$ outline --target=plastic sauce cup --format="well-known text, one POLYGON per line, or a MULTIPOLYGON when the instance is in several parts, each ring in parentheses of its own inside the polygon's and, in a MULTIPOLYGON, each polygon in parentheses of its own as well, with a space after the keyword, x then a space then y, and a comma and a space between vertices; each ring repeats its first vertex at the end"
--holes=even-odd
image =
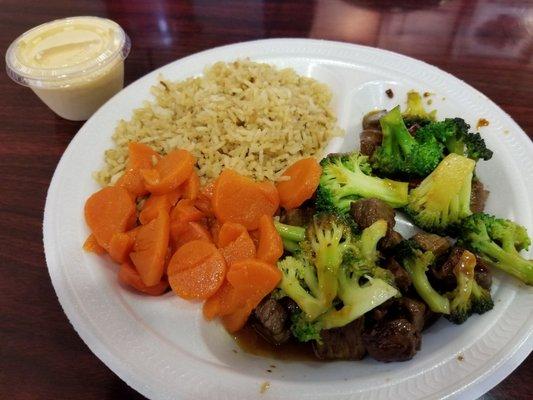
POLYGON ((9 47, 6 54, 6 69, 9 76, 17 83, 30 87, 43 102, 58 115, 66 119, 79 121, 88 119, 102 104, 123 88, 124 80, 124 59, 128 56, 131 46, 129 37, 117 23, 108 19, 89 16, 82 16, 56 20, 37 26, 18 37, 9 47))

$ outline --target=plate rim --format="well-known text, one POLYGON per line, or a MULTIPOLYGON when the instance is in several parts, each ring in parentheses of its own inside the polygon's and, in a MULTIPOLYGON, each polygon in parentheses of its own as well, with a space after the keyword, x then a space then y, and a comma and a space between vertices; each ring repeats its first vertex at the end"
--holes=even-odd
MULTIPOLYGON (((58 300, 71 325, 93 353, 118 376, 130 386, 149 398, 158 398, 157 393, 152 391, 148 386, 142 384, 131 371, 124 367, 90 329, 85 328, 88 321, 84 321, 76 312, 77 306, 71 301, 67 302, 65 298, 65 291, 62 292, 63 299, 58 291, 64 277, 59 276, 60 268, 51 268, 51 260, 50 249, 53 244, 52 236, 50 232, 52 225, 50 211, 51 198, 58 184, 56 172, 60 169, 70 149, 74 147, 79 137, 78 133, 95 117, 93 116, 83 125, 68 145, 56 167, 47 192, 43 223, 43 238, 47 268, 58 300)), ((204 50, 170 62, 144 75, 128 85, 125 89, 144 79, 149 75, 156 75, 171 64, 178 63, 210 53, 236 47, 275 44, 285 43, 289 47, 304 43, 307 47, 315 44, 337 46, 344 46, 348 50, 363 50, 387 54, 391 56, 403 58, 411 62, 420 63, 453 80, 458 81, 469 88, 474 93, 481 96, 492 105, 496 107, 513 125, 513 131, 521 133, 519 140, 526 139, 529 144, 523 147, 533 154, 533 145, 525 133, 511 117, 481 92, 460 79, 445 71, 423 61, 391 51, 372 47, 343 42, 314 39, 284 38, 273 38, 235 43, 204 50)), ((492 369, 477 377, 466 385, 440 398, 471 398, 466 396, 479 395, 489 390, 501 381, 525 359, 533 349, 533 343, 530 326, 529 332, 523 337, 521 342, 514 346, 514 351, 501 361, 492 369), (490 380, 491 376, 496 379, 490 380)), ((69 297, 74 294, 69 293, 69 297)))

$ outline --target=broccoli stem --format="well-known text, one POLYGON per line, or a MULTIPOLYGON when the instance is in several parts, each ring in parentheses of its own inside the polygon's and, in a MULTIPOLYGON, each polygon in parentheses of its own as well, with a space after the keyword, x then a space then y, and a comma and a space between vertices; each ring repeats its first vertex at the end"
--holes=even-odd
POLYGON ((425 253, 422 259, 407 259, 404 264, 404 266, 411 278, 414 286, 417 292, 428 305, 433 312, 448 314, 450 313, 450 304, 449 299, 438 293, 431 285, 426 274, 427 268, 431 263, 433 259, 433 255, 430 253, 425 253))
POLYGON ((383 133, 383 142, 382 146, 390 153, 397 153, 394 149, 398 144, 404 154, 405 154, 410 152, 412 147, 416 144, 416 140, 411 135, 405 126, 399 106, 397 106, 379 120, 383 133))
POLYGON ((300 248, 297 242, 291 241, 293 240, 286 239, 282 237, 282 241, 283 243, 284 249, 292 253, 293 253, 297 252, 300 248))
POLYGON ((528 285, 533 285, 533 261, 524 259, 513 249, 509 249, 506 251, 493 242, 482 242, 475 245, 477 251, 482 254, 483 258, 492 265, 516 277, 528 285))
POLYGON ((305 228, 297 226, 289 225, 281 223, 277 221, 274 221, 275 228, 284 241, 289 241, 298 243, 305 239, 305 228))

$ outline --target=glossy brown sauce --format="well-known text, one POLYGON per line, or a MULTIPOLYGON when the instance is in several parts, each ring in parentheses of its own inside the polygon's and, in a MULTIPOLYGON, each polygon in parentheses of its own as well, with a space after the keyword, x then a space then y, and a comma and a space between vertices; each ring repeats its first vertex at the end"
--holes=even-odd
POLYGON ((479 129, 480 127, 484 127, 489 125, 489 121, 484 118, 480 118, 477 123, 477 124, 476 128, 479 129))
POLYGON ((234 337, 236 342, 241 349, 246 352, 254 355, 281 360, 306 361, 316 361, 311 344, 302 343, 296 342, 293 338, 286 343, 281 345, 275 345, 271 344, 264 339, 250 326, 246 325, 243 329, 236 333, 234 337))

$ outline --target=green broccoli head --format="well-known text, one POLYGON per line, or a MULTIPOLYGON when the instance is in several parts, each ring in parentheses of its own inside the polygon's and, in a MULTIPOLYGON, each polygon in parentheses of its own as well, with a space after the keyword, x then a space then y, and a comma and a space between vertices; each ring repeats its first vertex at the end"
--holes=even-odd
POLYGON ((415 136, 418 141, 428 137, 432 137, 445 146, 447 153, 454 153, 468 157, 476 161, 480 159, 489 160, 492 156, 493 152, 487 148, 485 143, 479 133, 469 132, 470 126, 462 118, 448 118, 442 121, 435 121, 425 125, 417 131, 415 136))
POLYGON ((493 308, 493 302, 489 291, 483 288, 476 282, 475 275, 476 258, 475 255, 466 250, 462 253, 458 262, 454 267, 454 275, 456 276, 457 286, 453 291, 446 294, 450 301, 450 314, 445 317, 454 323, 460 324, 467 320, 472 313, 476 313, 481 314, 493 308))
POLYGON ((408 131, 401 114, 398 106, 393 109, 380 119, 383 135, 382 145, 376 150, 372 156, 372 166, 382 174, 387 176, 422 177, 427 176, 438 164, 443 157, 443 147, 432 135, 420 135, 414 138, 408 131))
POLYGON ((291 315, 291 331, 295 338, 300 342, 306 342, 314 340, 321 343, 321 335, 320 333, 323 328, 319 320, 310 321, 303 312, 297 312, 291 315))
POLYGON ((533 260, 528 260, 521 256, 519 252, 528 249, 531 242, 529 237, 525 228, 509 220, 497 218, 488 214, 482 213, 476 213, 463 220, 459 228, 458 244, 469 249, 480 257, 489 264, 506 272, 516 277, 528 285, 533 285, 533 260))
POLYGON ((341 267, 338 272, 338 297, 342 303, 342 307, 333 307, 319 318, 320 325, 324 330, 344 326, 348 324, 389 299, 399 295, 399 291, 393 286, 394 279, 391 272, 377 266, 379 254, 376 248, 378 241, 385 236, 387 231, 387 224, 385 220, 379 220, 364 230, 351 249, 349 257, 345 257, 341 267))
POLYGON ((433 172, 423 180, 419 186, 409 192, 409 204, 405 208, 406 213, 412 218, 416 225, 427 231, 437 233, 445 233, 451 230, 464 218, 471 214, 470 206, 471 186, 476 161, 453 153, 445 157, 433 172))
POLYGON ((349 209, 352 202, 360 198, 377 198, 396 208, 407 204, 408 183, 379 178, 371 175, 371 169, 367 157, 355 152, 347 154, 333 154, 321 160, 322 173, 317 191, 316 205, 318 210, 346 213, 349 209))
POLYGON ((450 314, 450 303, 448 298, 438 293, 432 286, 427 277, 426 273, 428 269, 435 261, 435 257, 431 251, 423 252, 413 240, 407 240, 398 245, 396 258, 408 273, 412 281, 416 291, 433 312, 445 314, 450 314))
POLYGON ((319 213, 313 217, 305 232, 305 240, 300 243, 301 252, 298 257, 287 257, 277 263, 283 274, 279 287, 296 302, 304 313, 307 320, 312 321, 330 308, 337 294, 338 284, 337 274, 344 258, 353 251, 353 244, 355 233, 355 225, 348 217, 329 213, 319 213))

